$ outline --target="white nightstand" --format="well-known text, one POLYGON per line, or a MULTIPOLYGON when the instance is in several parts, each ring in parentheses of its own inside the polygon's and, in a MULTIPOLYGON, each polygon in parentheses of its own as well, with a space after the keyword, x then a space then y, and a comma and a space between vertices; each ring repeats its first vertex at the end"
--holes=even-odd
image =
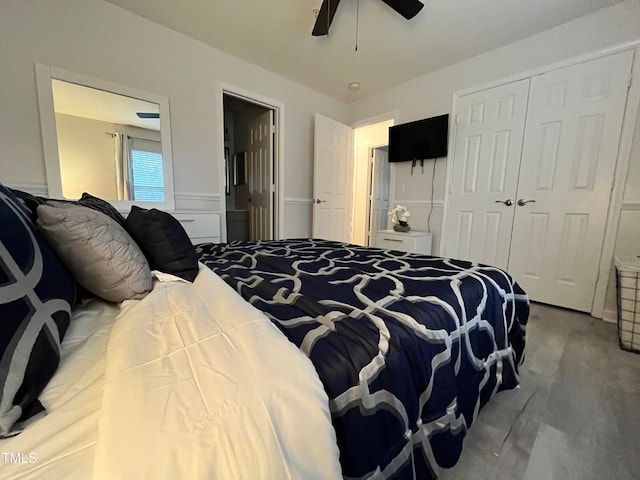
POLYGON ((179 221, 194 244, 209 242, 216 243, 220 243, 221 239, 220 226, 220 214, 212 212, 190 211, 174 211, 170 213, 179 221))
POLYGON ((417 231, 401 232, 397 232, 393 230, 381 230, 376 233, 375 240, 375 247, 402 251, 412 253, 431 255, 432 241, 432 233, 417 231))

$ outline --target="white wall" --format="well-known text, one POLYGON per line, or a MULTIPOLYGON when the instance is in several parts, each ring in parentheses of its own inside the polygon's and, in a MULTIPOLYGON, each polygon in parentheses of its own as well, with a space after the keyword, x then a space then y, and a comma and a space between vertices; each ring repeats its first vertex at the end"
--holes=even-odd
POLYGON ((100 0, 2 0, 0 19, 0 126, 0 143, 2 150, 0 161, 0 181, 12 185, 31 184, 41 188, 46 183, 36 90, 34 66, 37 62, 168 97, 170 106, 176 207, 195 206, 217 211, 221 209, 220 173, 221 149, 217 85, 222 82, 285 104, 285 198, 293 198, 285 230, 287 236, 309 234, 310 202, 298 201, 312 197, 312 156, 313 114, 317 112, 344 122, 348 119, 348 106, 326 96, 100 0))
MULTIPOLYGON (((510 77, 574 57, 640 39, 640 0, 628 0, 624 2, 497 49, 365 98, 353 104, 352 122, 395 110, 399 110, 399 124, 450 112, 454 92, 467 89, 503 78, 510 77)), ((412 213, 412 228, 426 230, 426 220, 431 202, 430 174, 432 165, 425 163, 425 174, 418 173, 410 174, 410 164, 400 164, 395 168, 394 202, 409 206, 412 213)), ((438 160, 436 168, 436 185, 434 193, 434 208, 431 225, 434 236, 434 252, 438 252, 445 191, 446 160, 438 160)), ((639 230, 637 222, 640 218, 639 211, 624 213, 621 220, 617 244, 619 248, 627 248, 628 243, 633 243, 631 235, 639 230)), ((640 153, 632 157, 629 172, 625 202, 630 206, 629 194, 640 201, 640 153)), ((615 303, 611 304, 611 293, 604 309, 615 310, 615 303)), ((635 144, 640 144, 640 131, 636 129, 635 144)), ((640 152, 639 145, 635 151, 640 152)))
POLYGON ((58 146, 63 194, 65 198, 75 199, 80 198, 84 191, 104 199, 118 199, 115 163, 114 139, 104 132, 115 132, 115 125, 107 122, 58 113, 56 117, 56 128, 58 139, 58 146))

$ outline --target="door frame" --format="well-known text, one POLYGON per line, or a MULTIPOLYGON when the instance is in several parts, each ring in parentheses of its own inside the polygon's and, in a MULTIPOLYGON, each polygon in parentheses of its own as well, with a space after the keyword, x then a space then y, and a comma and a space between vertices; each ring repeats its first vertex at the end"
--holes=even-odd
MULTIPOLYGON (((284 125, 285 121, 285 107, 284 103, 251 91, 223 82, 218 82, 216 99, 217 103, 216 108, 218 115, 218 128, 216 133, 219 146, 217 150, 218 168, 218 192, 224 192, 225 172, 224 143, 224 95, 229 95, 244 101, 255 104, 273 111, 275 135, 274 140, 274 156, 273 160, 275 197, 272 206, 273 224, 273 233, 274 239, 283 238, 285 226, 284 211, 284 173, 285 155, 284 151, 285 139, 284 125)), ((226 213, 226 194, 220 193, 221 241, 227 242, 226 213)))
MULTIPOLYGON (((478 92, 539 75, 555 70, 629 50, 635 50, 625 112, 623 116, 622 131, 620 137, 614 177, 605 225, 605 229, 599 264, 599 270, 595 290, 591 316, 608 321, 615 321, 615 312, 605 312, 606 296, 612 274, 612 270, 617 231, 621 210, 626 206, 623 198, 626 178, 631 155, 631 150, 636 122, 640 108, 640 39, 567 59, 547 65, 457 91, 453 92, 449 130, 448 151, 445 180, 445 203, 440 231, 444 233, 448 200, 451 191, 452 171, 453 143, 456 133, 457 113, 459 98, 465 95, 478 92)), ((441 240, 439 255, 442 255, 445 242, 441 240)))

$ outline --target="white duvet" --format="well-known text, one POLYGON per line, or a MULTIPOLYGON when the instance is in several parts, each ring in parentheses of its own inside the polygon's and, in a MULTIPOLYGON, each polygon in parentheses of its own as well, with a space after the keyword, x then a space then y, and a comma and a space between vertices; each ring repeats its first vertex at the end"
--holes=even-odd
MULTIPOLYGON (((113 327, 109 338, 101 402, 91 442, 86 442, 82 465, 92 460, 87 476, 78 476, 62 458, 49 459, 52 469, 23 465, 23 473, 33 469, 57 479, 56 472, 66 472, 65 477, 105 479, 275 479, 341 479, 335 435, 330 419, 327 397, 311 363, 263 314, 250 305, 209 269, 202 267, 194 284, 171 282, 156 288, 143 300, 126 304, 113 327)), ((25 449, 39 447, 28 446, 29 428, 24 433, 25 449)), ((55 410, 39 423, 56 415, 55 410)))

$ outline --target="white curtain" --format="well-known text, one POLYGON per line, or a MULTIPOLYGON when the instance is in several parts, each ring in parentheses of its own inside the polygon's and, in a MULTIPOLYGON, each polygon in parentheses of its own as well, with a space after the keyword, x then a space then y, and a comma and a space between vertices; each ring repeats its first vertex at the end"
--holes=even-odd
POLYGON ((130 158, 130 139, 127 135, 120 133, 116 133, 114 137, 115 141, 115 161, 117 185, 118 200, 128 200, 132 199, 132 184, 130 158))

